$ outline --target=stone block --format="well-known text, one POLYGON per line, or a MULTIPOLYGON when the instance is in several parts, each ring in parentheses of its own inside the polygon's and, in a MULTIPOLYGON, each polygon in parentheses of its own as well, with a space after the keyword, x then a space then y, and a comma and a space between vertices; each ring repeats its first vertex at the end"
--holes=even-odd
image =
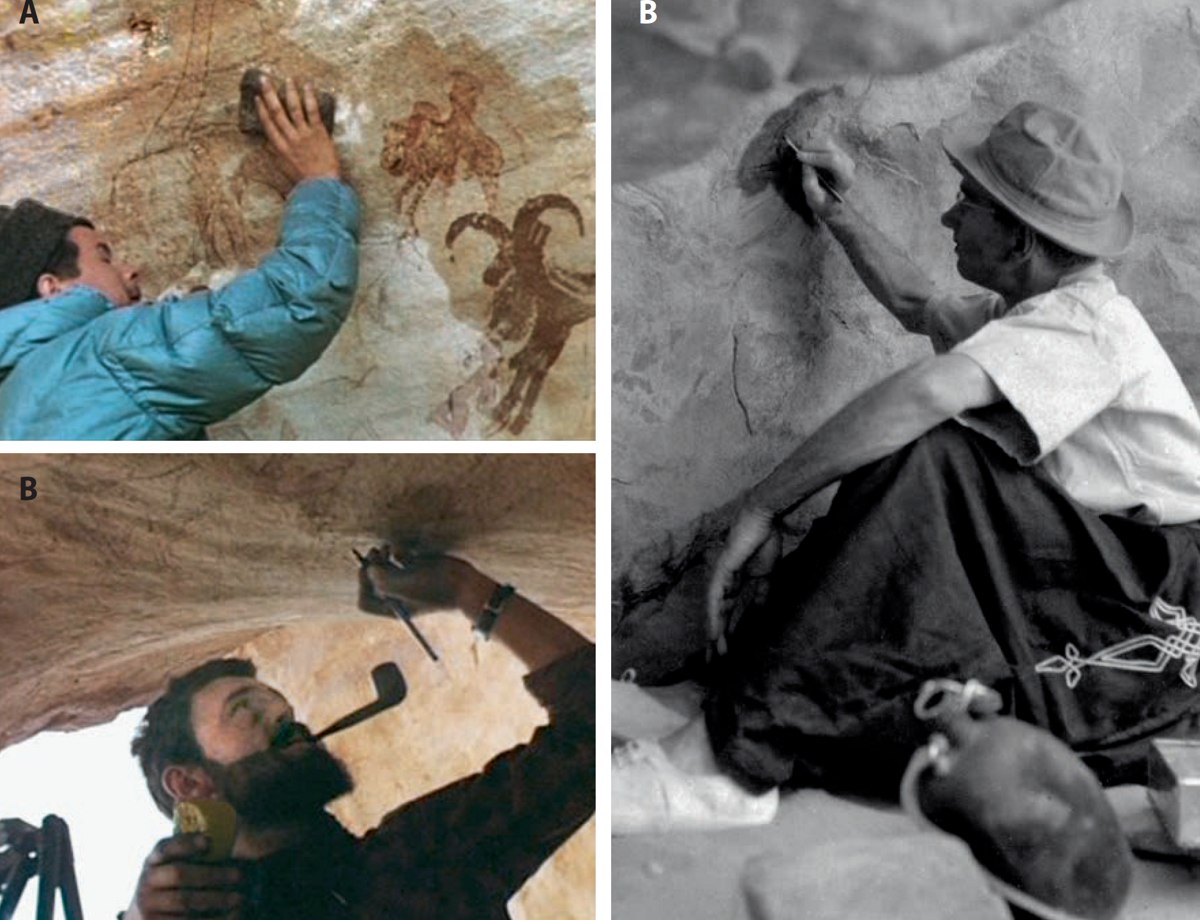
POLYGON ((880 839, 850 839, 815 847, 798 855, 770 852, 749 861, 742 877, 746 920, 963 920, 1011 920, 1005 902, 991 891, 966 846, 952 836, 930 833, 880 839))

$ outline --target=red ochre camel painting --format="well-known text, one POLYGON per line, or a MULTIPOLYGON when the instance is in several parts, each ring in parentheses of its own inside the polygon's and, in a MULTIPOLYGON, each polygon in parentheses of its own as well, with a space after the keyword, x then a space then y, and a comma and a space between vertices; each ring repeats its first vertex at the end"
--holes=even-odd
POLYGON ((549 209, 563 210, 573 217, 581 237, 585 235, 583 217, 577 205, 565 195, 550 193, 527 200, 515 215, 511 228, 491 213, 474 212, 456 218, 444 237, 448 248, 469 228, 490 235, 498 247, 495 255, 482 274, 484 284, 494 289, 480 367, 434 411, 432 419, 456 437, 464 435, 473 408, 490 416, 493 434, 504 431, 519 435, 528 425, 548 372, 560 356, 573 327, 595 317, 595 273, 565 270, 546 261, 545 247, 552 228, 539 218, 549 209))
POLYGON ((461 179, 478 178, 489 211, 497 211, 499 199, 499 177, 505 160, 499 144, 476 125, 474 120, 483 88, 479 80, 465 71, 453 71, 449 91, 449 110, 444 114, 436 103, 417 100, 408 118, 389 121, 385 127, 384 144, 380 160, 382 168, 402 181, 396 196, 397 207, 412 233, 417 235, 416 212, 424 197, 435 181, 448 188, 461 179))

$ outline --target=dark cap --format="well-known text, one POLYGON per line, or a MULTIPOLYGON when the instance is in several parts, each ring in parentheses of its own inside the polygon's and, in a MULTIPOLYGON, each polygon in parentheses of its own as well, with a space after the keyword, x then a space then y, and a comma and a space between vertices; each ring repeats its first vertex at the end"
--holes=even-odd
POLYGON ((93 226, 88 220, 46 206, 32 199, 22 199, 14 206, 0 206, 0 309, 36 298, 35 288, 38 277, 48 269, 50 260, 70 229, 75 226, 93 226))

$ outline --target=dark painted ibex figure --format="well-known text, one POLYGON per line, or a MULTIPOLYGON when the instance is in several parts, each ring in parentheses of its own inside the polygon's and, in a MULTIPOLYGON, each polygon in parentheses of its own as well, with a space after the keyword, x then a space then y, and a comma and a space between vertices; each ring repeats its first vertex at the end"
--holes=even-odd
POLYGON ((524 343, 506 362, 515 377, 491 413, 500 430, 508 429, 517 435, 527 426, 548 370, 557 360, 570 335, 572 327, 595 316, 594 291, 596 273, 581 273, 547 266, 543 250, 551 228, 538 218, 548 209, 561 209, 574 216, 581 238, 585 233, 582 215, 574 202, 562 194, 545 194, 526 201, 515 215, 511 229, 490 213, 474 212, 457 218, 448 229, 445 242, 449 248, 468 227, 484 232, 494 239, 499 249, 481 277, 485 284, 495 289, 487 331, 489 339, 502 349, 504 343, 524 343))

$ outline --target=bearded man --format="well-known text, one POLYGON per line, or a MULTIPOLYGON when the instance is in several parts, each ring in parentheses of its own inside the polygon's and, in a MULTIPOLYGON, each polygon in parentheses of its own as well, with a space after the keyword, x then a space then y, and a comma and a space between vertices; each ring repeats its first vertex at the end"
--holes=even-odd
POLYGON ((940 220, 952 234, 958 274, 985 291, 961 295, 939 292, 926 274, 849 200, 854 164, 837 145, 784 136, 802 165, 803 198, 844 250, 868 290, 908 331, 929 337, 934 353, 870 387, 837 411, 745 494, 710 581, 707 612, 714 661, 703 714, 661 744, 638 742, 613 755, 613 828, 628 832, 771 821, 781 787, 811 786, 894 797, 908 759, 928 733, 912 706, 927 679, 980 680, 1000 693, 1006 713, 1039 726, 1066 742, 1106 784, 1143 781, 1151 738, 1183 727, 1197 709, 1195 637, 1200 598, 1200 418, 1187 387, 1141 313, 1106 274, 1103 262, 1126 251, 1135 230, 1120 157, 1098 127, 1075 115, 1037 102, 1022 102, 986 131, 947 135, 942 145, 960 180, 957 198, 940 220), (837 497, 800 546, 780 562, 777 524, 818 491, 837 482, 837 497))

